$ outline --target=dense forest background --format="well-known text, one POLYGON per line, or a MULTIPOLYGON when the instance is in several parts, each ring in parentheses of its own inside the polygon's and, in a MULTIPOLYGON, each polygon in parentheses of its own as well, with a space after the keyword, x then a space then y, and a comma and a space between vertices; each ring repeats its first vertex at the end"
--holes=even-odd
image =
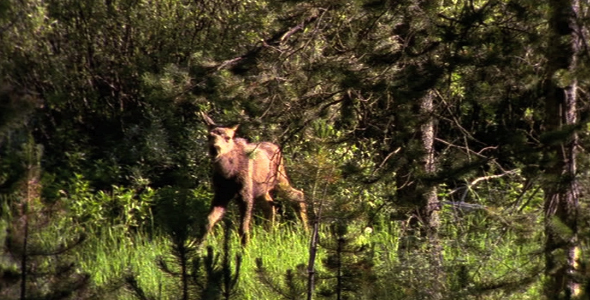
POLYGON ((590 79, 588 36, 590 13, 586 0, 403 0, 399 1, 129 0, 3 0, 0 9, 0 299, 586 299, 590 296, 589 215, 590 79), (251 244, 242 249, 237 238, 237 209, 233 206, 223 222, 203 245, 199 239, 212 196, 210 159, 207 154, 207 128, 198 115, 203 111, 221 124, 240 124, 238 135, 252 141, 271 141, 282 147, 292 184, 305 192, 313 231, 305 233, 290 207, 280 201, 280 220, 273 229, 265 230, 260 215, 254 220, 251 244))

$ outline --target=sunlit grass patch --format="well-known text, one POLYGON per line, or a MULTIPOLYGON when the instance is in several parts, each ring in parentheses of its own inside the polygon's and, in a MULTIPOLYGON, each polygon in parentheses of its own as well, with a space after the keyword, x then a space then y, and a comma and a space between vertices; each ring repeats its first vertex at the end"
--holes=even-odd
MULTIPOLYGON (((540 295, 540 280, 519 286, 514 290, 504 292, 500 289, 479 293, 477 284, 515 281, 526 276, 535 266, 542 265, 542 257, 533 255, 538 248, 538 236, 529 240, 516 242, 518 234, 491 231, 487 233, 442 234, 440 240, 447 296, 462 295, 468 299, 475 297, 485 299, 534 299, 540 295), (467 276, 466 286, 461 286, 462 276, 467 276)), ((235 299, 279 299, 279 294, 262 281, 257 270, 257 260, 261 260, 268 280, 272 281, 280 288, 284 288, 287 269, 296 273, 296 281, 305 287, 309 259, 310 233, 306 233, 298 224, 277 224, 271 231, 258 224, 252 226, 250 243, 244 249, 241 245, 236 226, 229 221, 229 229, 219 225, 195 255, 206 256, 208 246, 213 250, 219 267, 225 250, 229 250, 230 271, 235 272, 237 255, 241 258, 239 280, 234 292, 235 299)), ((179 278, 174 278, 161 271, 157 263, 159 257, 172 258, 170 243, 163 235, 149 236, 138 232, 131 237, 119 232, 113 227, 96 233, 78 251, 79 265, 82 270, 91 274, 97 288, 107 288, 113 284, 122 283, 123 276, 129 272, 134 272, 140 286, 148 293, 162 299, 172 299, 178 295, 179 278)), ((402 232, 398 226, 378 226, 371 230, 363 231, 360 226, 351 225, 350 236, 356 236, 355 242, 370 247, 373 259, 372 269, 379 278, 368 289, 376 299, 412 299, 420 289, 429 288, 428 284, 435 281, 428 281, 432 266, 428 256, 430 246, 427 242, 418 249, 408 252, 399 248, 402 232)), ((321 282, 326 278, 331 278, 322 263, 327 256, 327 250, 319 246, 315 265, 319 279, 317 289, 331 281, 321 282)), ((130 293, 121 289, 111 295, 111 299, 134 299, 130 293)), ((332 238, 330 228, 326 224, 321 231, 321 239, 325 242, 332 238)), ((458 233, 461 229, 448 224, 443 229, 448 233, 458 233)))
POLYGON ((139 285, 146 290, 158 295, 160 290, 172 287, 172 281, 161 272, 157 265, 157 257, 167 254, 167 242, 161 237, 148 238, 145 234, 138 233, 130 238, 115 229, 109 228, 96 233, 93 239, 89 240, 83 248, 78 251, 78 256, 80 263, 80 268, 91 275, 97 289, 113 290, 112 298, 117 299, 134 299, 126 291, 123 285, 123 279, 125 275, 132 273, 136 275, 139 285))
MULTIPOLYGON (((309 240, 310 236, 297 226, 279 224, 271 230, 266 230, 261 226, 253 226, 251 233, 251 238, 250 242, 246 248, 242 248, 239 242, 238 236, 235 230, 229 230, 230 238, 230 247, 232 262, 236 255, 242 255, 241 275, 238 284, 239 288, 240 299, 273 299, 277 297, 268 287, 261 283, 256 272, 257 267, 256 260, 261 259, 264 267, 279 283, 288 269, 295 270, 299 265, 303 264, 307 266, 309 255, 309 240)), ((207 244, 217 251, 222 251, 224 246, 224 230, 217 228, 215 235, 207 240, 207 244)), ((321 267, 318 259, 317 266, 321 267)))

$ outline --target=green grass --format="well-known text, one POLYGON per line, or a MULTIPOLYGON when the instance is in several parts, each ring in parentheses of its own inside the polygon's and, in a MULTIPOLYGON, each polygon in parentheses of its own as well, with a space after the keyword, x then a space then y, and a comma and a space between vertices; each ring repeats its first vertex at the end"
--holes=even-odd
MULTIPOLYGON (((91 274, 97 287, 107 288, 111 284, 119 282, 125 273, 131 271, 136 274, 140 286, 151 295, 161 295, 161 299, 174 299, 178 297, 168 297, 171 291, 178 291, 177 279, 170 278, 159 269, 156 262, 159 256, 170 257, 169 243, 162 235, 150 238, 143 234, 127 237, 118 232, 116 228, 110 228, 93 237, 79 251, 79 265, 81 269, 91 274)), ((470 280, 478 282, 494 282, 523 276, 537 265, 542 264, 542 258, 533 254, 539 247, 538 237, 516 243, 518 235, 510 232, 503 233, 492 228, 483 234, 445 235, 441 242, 447 276, 447 281, 457 278, 457 264, 468 266, 470 280)), ((269 287, 261 283, 256 272, 256 259, 261 258, 269 276, 277 284, 282 285, 286 270, 296 270, 299 265, 307 266, 309 254, 309 236, 299 226, 280 224, 271 231, 264 230, 262 226, 253 226, 251 242, 244 250, 240 245, 235 229, 229 229, 230 239, 229 247, 233 270, 236 255, 241 255, 242 261, 236 299, 281 299, 269 287)), ((378 290, 374 299, 410 299, 428 285, 428 272, 427 248, 411 252, 405 263, 400 261, 398 250, 400 230, 396 225, 388 229, 362 233, 362 228, 348 231, 361 243, 371 245, 374 255, 374 272, 379 276, 369 289, 378 290)), ((531 284, 511 288, 507 291, 493 290, 477 297, 468 295, 473 283, 453 292, 465 299, 538 299, 540 295, 540 280, 536 280, 531 284)), ((213 248, 216 253, 222 253, 224 245, 224 228, 218 226, 205 245, 213 248)), ((110 299, 134 299, 127 290, 121 289, 111 294, 110 299)), ((318 269, 323 270, 322 261, 326 256, 326 250, 320 250, 316 263, 318 269)), ((328 237, 328 228, 321 234, 328 237)), ((200 251, 204 256, 206 247, 202 247, 200 251)), ((300 278, 306 275, 304 267, 300 278)))
POLYGON ((90 274, 97 288, 105 290, 116 289, 109 297, 113 299, 135 299, 123 288, 117 288, 122 285, 124 276, 130 272, 137 274, 138 283, 144 290, 149 291, 157 295, 161 289, 165 289, 173 287, 173 281, 162 273, 156 263, 158 257, 167 254, 167 241, 161 237, 149 238, 145 235, 139 234, 128 238, 115 228, 108 228, 99 232, 78 251, 79 267, 90 274))
MULTIPOLYGON (((279 282, 288 269, 296 269, 297 266, 302 264, 307 265, 309 254, 309 236, 301 229, 297 227, 280 225, 270 231, 266 231, 260 226, 253 227, 251 240, 247 247, 242 249, 238 241, 237 233, 231 229, 231 244, 232 258, 237 254, 242 255, 241 278, 240 276, 239 287, 240 299, 276 299, 277 295, 272 292, 268 287, 260 283, 256 274, 256 259, 262 259, 263 265, 270 275, 279 282)), ((215 237, 209 239, 207 243, 215 249, 223 249, 223 234, 221 228, 217 228, 217 233, 215 237)))
MULTIPOLYGON (((175 290, 177 281, 161 271, 156 262, 159 257, 170 257, 169 243, 162 235, 151 239, 141 233, 131 238, 123 236, 115 229, 106 229, 95 236, 84 245, 78 252, 79 267, 84 271, 91 274, 96 287, 107 289, 121 283, 124 275, 130 271, 136 274, 140 286, 153 295, 162 295, 162 299, 168 299, 166 291, 175 290)), ((279 226, 271 231, 266 231, 260 226, 255 226, 252 231, 251 243, 243 250, 240 244, 236 230, 230 230, 230 256, 232 260, 232 268, 236 267, 234 259, 237 254, 242 257, 241 275, 239 281, 239 299, 272 299, 276 297, 268 288, 260 284, 256 275, 256 259, 261 258, 268 272, 280 278, 287 269, 294 269, 301 264, 307 264, 309 239, 303 231, 289 226, 279 226)), ((224 234, 223 229, 218 227, 215 234, 209 237, 205 246, 210 246, 219 254, 223 248, 224 234)), ((110 296, 114 299, 135 299, 124 289, 119 289, 110 296)), ((200 251, 204 255, 207 249, 203 246, 200 251)))

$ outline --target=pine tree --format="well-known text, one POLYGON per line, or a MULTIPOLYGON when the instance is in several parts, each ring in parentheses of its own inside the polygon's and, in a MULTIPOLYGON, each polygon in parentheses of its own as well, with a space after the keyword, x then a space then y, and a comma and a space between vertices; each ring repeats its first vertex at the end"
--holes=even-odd
POLYGON ((545 142, 548 148, 547 154, 546 180, 543 184, 545 192, 545 201, 544 210, 545 214, 546 238, 545 250, 546 256, 546 272, 547 278, 545 295, 550 299, 573 299, 580 295, 580 285, 572 275, 577 272, 579 263, 579 229, 578 225, 580 212, 578 176, 577 172, 578 144, 578 136, 576 128, 579 124, 578 111, 578 88, 576 70, 582 45, 582 31, 576 18, 579 14, 580 5, 578 0, 572 1, 550 1, 549 37, 550 42, 547 51, 547 66, 545 82, 545 120, 547 131, 545 137, 545 142))
POLYGON ((70 254, 74 248, 84 241, 84 236, 71 236, 58 221, 61 213, 55 206, 44 203, 41 197, 41 175, 40 160, 42 153, 42 148, 29 136, 20 153, 24 174, 10 194, 3 194, 4 208, 2 223, 4 233, 1 237, 2 253, 3 258, 0 262, 0 298, 5 299, 82 299, 92 296, 88 291, 90 275, 79 271, 70 254))
MULTIPOLYGON (((198 239, 202 236, 203 227, 197 221, 203 218, 204 210, 199 206, 199 202, 190 190, 184 189, 167 188, 161 191, 158 212, 158 218, 164 232, 171 242, 170 255, 158 259, 157 263, 162 272, 178 281, 181 293, 171 293, 171 297, 187 300, 198 296, 201 299, 218 299, 229 300, 234 298, 237 292, 237 286, 240 276, 241 258, 239 254, 235 256, 235 260, 232 264, 230 242, 229 221, 225 221, 225 231, 223 249, 217 253, 212 247, 208 246, 204 255, 200 249, 203 241, 198 239)), ((128 288, 137 299, 157 299, 156 295, 144 291, 137 283, 137 274, 129 273, 125 279, 128 288)))
POLYGON ((352 233, 348 232, 348 226, 343 222, 337 222, 331 225, 330 235, 319 243, 328 252, 327 257, 322 262, 327 271, 320 275, 324 282, 318 290, 318 294, 327 299, 336 299, 340 300, 364 298, 368 299, 372 298, 373 289, 376 276, 372 269, 373 264, 372 250, 369 244, 358 244, 357 238, 352 233))
POLYGON ((269 272, 265 267, 262 258, 256 258, 256 273, 258 281, 265 286, 277 296, 277 299, 292 300, 305 299, 308 290, 307 283, 308 285, 306 270, 303 264, 299 265, 294 269, 287 269, 282 276, 278 276, 269 272))

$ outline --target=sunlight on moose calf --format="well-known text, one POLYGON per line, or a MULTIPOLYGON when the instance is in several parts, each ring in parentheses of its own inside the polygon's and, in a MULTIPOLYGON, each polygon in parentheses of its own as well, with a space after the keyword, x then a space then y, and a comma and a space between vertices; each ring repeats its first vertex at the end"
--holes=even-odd
POLYGON ((208 138, 209 152, 213 165, 213 180, 214 196, 209 214, 207 227, 205 235, 211 232, 216 223, 222 218, 226 211, 229 203, 233 198, 237 199, 240 215, 240 223, 239 232, 243 246, 248 243, 251 218, 255 202, 263 211, 265 216, 272 226, 275 218, 275 207, 270 193, 275 191, 292 202, 307 232, 307 217, 306 206, 303 192, 292 187, 288 179, 284 166, 281 152, 278 146, 270 142, 250 143, 244 139, 234 137, 238 126, 228 127, 218 125, 203 112, 202 117, 208 128, 208 138))

